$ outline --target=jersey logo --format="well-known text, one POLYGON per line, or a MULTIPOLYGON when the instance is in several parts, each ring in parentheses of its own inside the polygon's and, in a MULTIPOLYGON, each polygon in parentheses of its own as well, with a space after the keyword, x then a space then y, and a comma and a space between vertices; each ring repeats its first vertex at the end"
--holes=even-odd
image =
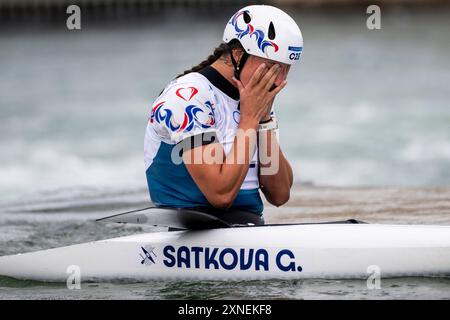
POLYGON ((203 109, 196 105, 189 105, 185 108, 183 116, 183 122, 180 124, 175 121, 172 110, 164 107, 165 101, 159 103, 153 108, 150 120, 151 123, 163 123, 167 128, 173 132, 179 132, 183 131, 187 132, 192 130, 194 127, 206 129, 211 127, 215 124, 214 109, 210 101, 205 101, 203 109))
POLYGON ((182 99, 186 101, 190 101, 198 92, 198 89, 194 87, 189 87, 185 88, 180 88, 176 90, 176 95, 182 99))
POLYGON ((237 125, 238 123, 239 125, 240 119, 240 112, 237 110, 233 112, 233 118, 237 125))

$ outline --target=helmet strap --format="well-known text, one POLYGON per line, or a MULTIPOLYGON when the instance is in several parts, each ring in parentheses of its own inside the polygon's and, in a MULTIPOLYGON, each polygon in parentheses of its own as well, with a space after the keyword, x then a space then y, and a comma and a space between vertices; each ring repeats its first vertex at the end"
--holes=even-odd
POLYGON ((234 58, 232 51, 232 50, 229 46, 229 50, 232 63, 234 67, 234 75, 236 79, 240 80, 240 74, 249 56, 249 55, 247 52, 243 51, 243 53, 239 62, 239 66, 234 58))

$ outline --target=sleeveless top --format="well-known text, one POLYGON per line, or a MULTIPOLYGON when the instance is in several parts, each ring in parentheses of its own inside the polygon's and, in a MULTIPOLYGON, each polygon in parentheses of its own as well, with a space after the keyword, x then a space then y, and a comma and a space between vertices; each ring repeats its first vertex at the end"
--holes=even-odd
MULTIPOLYGON (((182 160, 180 151, 182 147, 193 147, 218 141, 222 146, 226 155, 231 149, 240 120, 239 101, 239 91, 215 69, 211 65, 197 72, 190 73, 170 82, 153 103, 150 117, 146 130, 144 146, 144 159, 148 186, 151 199, 156 206, 163 206, 180 208, 195 207, 212 207, 195 183, 182 160)), ((253 156, 248 172, 231 208, 261 214, 263 210, 263 205, 259 192, 258 165, 257 149, 253 156)))

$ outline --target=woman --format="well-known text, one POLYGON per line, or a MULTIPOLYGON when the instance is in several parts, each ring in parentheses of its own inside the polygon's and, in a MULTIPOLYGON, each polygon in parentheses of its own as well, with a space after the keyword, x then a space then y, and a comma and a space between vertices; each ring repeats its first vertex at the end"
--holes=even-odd
POLYGON ((293 19, 284 12, 272 6, 252 5, 239 10, 227 23, 223 37, 224 43, 220 44, 206 60, 179 76, 166 87, 153 104, 151 117, 147 127, 145 139, 145 157, 146 173, 151 200, 158 206, 181 208, 201 208, 222 214, 222 218, 259 224, 263 224, 262 214, 263 204, 259 192, 260 188, 269 203, 279 207, 288 201, 293 180, 292 169, 279 147, 276 134, 277 121, 272 110, 274 98, 286 85, 286 78, 291 65, 299 59, 303 44, 301 31, 293 19))

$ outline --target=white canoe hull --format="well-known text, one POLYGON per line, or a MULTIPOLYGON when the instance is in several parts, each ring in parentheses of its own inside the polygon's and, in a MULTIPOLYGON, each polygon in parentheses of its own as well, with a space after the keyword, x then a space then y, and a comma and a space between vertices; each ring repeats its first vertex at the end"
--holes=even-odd
POLYGON ((82 281, 104 281, 121 280, 138 281, 161 280, 243 280, 321 278, 337 279, 342 278, 366 278, 379 272, 381 277, 420 276, 450 276, 450 226, 379 225, 373 224, 318 224, 311 225, 269 226, 257 227, 149 233, 111 239, 22 254, 0 257, 0 275, 23 279, 66 282, 70 275, 79 274, 82 281))

